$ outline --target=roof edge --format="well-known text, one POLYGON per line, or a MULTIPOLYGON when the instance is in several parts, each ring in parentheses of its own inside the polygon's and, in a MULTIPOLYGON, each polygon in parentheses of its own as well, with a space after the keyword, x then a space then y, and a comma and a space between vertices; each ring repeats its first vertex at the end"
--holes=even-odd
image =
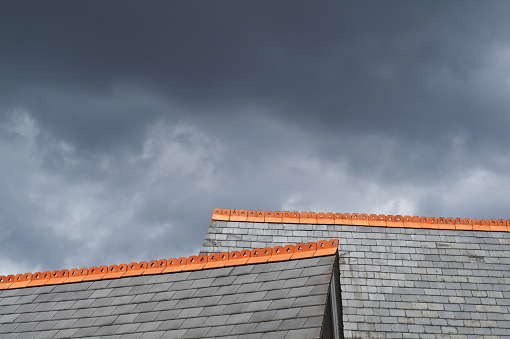
POLYGON ((144 261, 137 263, 115 265, 76 269, 48 271, 4 276, 0 276, 0 290, 37 286, 63 284, 77 282, 102 280, 133 276, 161 274, 185 271, 191 271, 207 269, 242 265, 310 258, 335 254, 338 249, 338 239, 332 239, 315 242, 303 243, 291 245, 249 249, 238 251, 215 253, 204 255, 177 258, 154 260, 148 262, 144 261))
POLYGON ((421 228, 453 230, 496 231, 510 232, 510 219, 506 220, 502 219, 481 219, 433 217, 428 217, 358 213, 333 213, 329 212, 325 213, 288 211, 261 211, 249 210, 227 209, 217 208, 213 210, 212 221, 232 221, 253 222, 276 223, 319 224, 352 225, 415 228, 421 228))

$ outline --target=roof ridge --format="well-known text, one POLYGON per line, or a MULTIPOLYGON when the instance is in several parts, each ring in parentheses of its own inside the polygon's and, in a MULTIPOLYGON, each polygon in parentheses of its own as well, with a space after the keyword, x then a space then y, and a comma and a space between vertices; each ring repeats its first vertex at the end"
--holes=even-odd
POLYGON ((249 249, 238 251, 215 253, 204 255, 156 260, 125 264, 76 269, 67 270, 67 269, 60 270, 20 274, 4 276, 0 276, 0 290, 35 286, 52 285, 67 283, 112 279, 131 276, 148 275, 186 271, 261 263, 301 259, 335 254, 338 249, 338 239, 329 239, 316 242, 302 243, 291 245, 249 249))
POLYGON ((392 227, 440 229, 449 230, 501 231, 510 232, 510 220, 498 219, 481 219, 433 217, 427 217, 394 215, 355 213, 333 213, 329 212, 325 213, 288 211, 264 211, 229 209, 223 209, 217 208, 213 210, 212 220, 235 221, 278 223, 317 224, 358 225, 392 227))

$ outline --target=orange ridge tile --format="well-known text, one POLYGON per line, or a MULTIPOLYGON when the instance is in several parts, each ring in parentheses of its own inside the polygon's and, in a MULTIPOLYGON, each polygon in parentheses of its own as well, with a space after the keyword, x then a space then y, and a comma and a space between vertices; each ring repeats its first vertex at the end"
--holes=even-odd
POLYGON ((212 220, 260 222, 276 223, 315 224, 356 225, 372 226, 437 229, 452 230, 502 231, 505 232, 510 232, 510 220, 498 219, 485 220, 464 218, 425 217, 377 214, 341 213, 308 212, 284 211, 283 213, 278 211, 255 211, 221 209, 213 209, 212 220), (246 212, 246 218, 243 216, 246 212))
POLYGON ((139 262, 140 263, 133 262, 127 265, 127 270, 125 274, 122 276, 135 276, 142 275, 143 273, 147 268, 148 267, 147 262, 143 261, 139 262))
POLYGON ((11 289, 25 287, 29 284, 32 278, 32 273, 27 273, 23 274, 17 274, 15 277, 14 282, 7 288, 11 289))
POLYGON ((62 284, 69 276, 69 270, 66 269, 62 270, 55 270, 51 272, 50 280, 46 281, 45 285, 49 285, 62 284))
POLYGON ((277 246, 272 249, 272 253, 268 260, 268 262, 282 261, 290 259, 294 253, 294 246, 292 245, 286 245, 285 247, 279 246, 277 246))
POLYGON ((159 259, 161 260, 151 260, 147 265, 147 269, 141 274, 143 275, 147 275, 156 274, 160 273, 164 271, 168 264, 168 261, 164 259, 159 259))
POLYGON ((181 257, 177 259, 176 258, 172 258, 167 261, 167 265, 165 269, 161 272, 164 273, 178 272, 182 271, 183 267, 187 265, 187 258, 183 257, 181 257))
POLYGON ((69 272, 69 277, 62 283, 68 283, 79 282, 83 281, 88 274, 88 269, 86 268, 82 268, 80 269, 71 269, 69 272))
POLYGON ((203 268, 206 269, 211 268, 224 267, 229 258, 229 253, 225 252, 223 252, 219 254, 214 253, 210 254, 207 258, 207 262, 204 266, 203 268))
POLYGON ((27 287, 37 286, 41 286, 45 284, 50 278, 51 274, 51 272, 47 271, 43 272, 37 272, 33 274, 32 279, 27 285, 27 287))
POLYGON ((6 276, 0 276, 0 289, 7 289, 13 284, 15 280, 15 276, 13 275, 10 275, 6 276))
POLYGON ((134 262, 127 265, 125 264, 76 269, 62 270, 20 274, 16 275, 0 276, 0 289, 16 288, 88 281, 92 281, 150 274, 160 274, 184 271, 189 271, 241 265, 301 259, 335 254, 338 249, 338 238, 328 240, 322 240, 317 243, 313 242, 292 245, 258 248, 250 250, 246 249, 241 251, 223 252, 219 254, 213 253, 208 256, 204 255, 177 258, 154 260, 147 262, 143 261, 138 263, 134 262))

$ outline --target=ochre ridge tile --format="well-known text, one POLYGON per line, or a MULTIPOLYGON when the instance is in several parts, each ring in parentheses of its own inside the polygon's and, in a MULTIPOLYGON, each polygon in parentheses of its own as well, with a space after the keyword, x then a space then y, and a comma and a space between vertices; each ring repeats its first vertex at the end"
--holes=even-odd
POLYGON ((427 217, 377 214, 353 213, 337 213, 284 211, 284 212, 277 211, 233 210, 217 208, 213 210, 212 221, 237 221, 279 223, 308 224, 323 224, 390 227, 421 228, 434 229, 457 230, 494 231, 510 232, 510 220, 498 219, 481 219, 433 217, 427 217))
POLYGON ((338 249, 338 238, 316 242, 302 243, 292 245, 258 248, 250 250, 246 249, 241 251, 223 252, 219 254, 213 253, 207 256, 203 255, 196 256, 156 260, 145 262, 105 266, 66 270, 61 270, 20 274, 16 275, 0 276, 0 289, 10 289, 34 286, 51 285, 76 282, 102 280, 133 276, 153 274, 161 274, 184 271, 188 271, 251 264, 310 258, 319 256, 334 255, 338 249))

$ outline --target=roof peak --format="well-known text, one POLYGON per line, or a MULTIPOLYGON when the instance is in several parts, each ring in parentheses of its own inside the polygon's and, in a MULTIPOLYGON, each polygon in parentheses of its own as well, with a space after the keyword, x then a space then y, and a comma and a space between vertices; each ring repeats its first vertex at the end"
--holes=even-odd
POLYGON ((332 239, 315 242, 303 243, 291 245, 249 249, 238 251, 215 253, 204 255, 166 259, 130 263, 129 265, 125 264, 76 269, 39 272, 4 276, 0 276, 0 290, 37 286, 110 279, 143 275, 149 275, 216 268, 252 264, 310 258, 335 254, 338 249, 338 239, 332 239))
POLYGON ((427 217, 377 214, 355 213, 333 213, 329 212, 325 213, 288 211, 264 211, 229 209, 217 208, 213 210, 212 220, 255 222, 276 223, 319 224, 352 225, 381 226, 386 227, 421 228, 452 230, 498 231, 510 232, 510 220, 498 219, 479 219, 440 217, 427 217))

